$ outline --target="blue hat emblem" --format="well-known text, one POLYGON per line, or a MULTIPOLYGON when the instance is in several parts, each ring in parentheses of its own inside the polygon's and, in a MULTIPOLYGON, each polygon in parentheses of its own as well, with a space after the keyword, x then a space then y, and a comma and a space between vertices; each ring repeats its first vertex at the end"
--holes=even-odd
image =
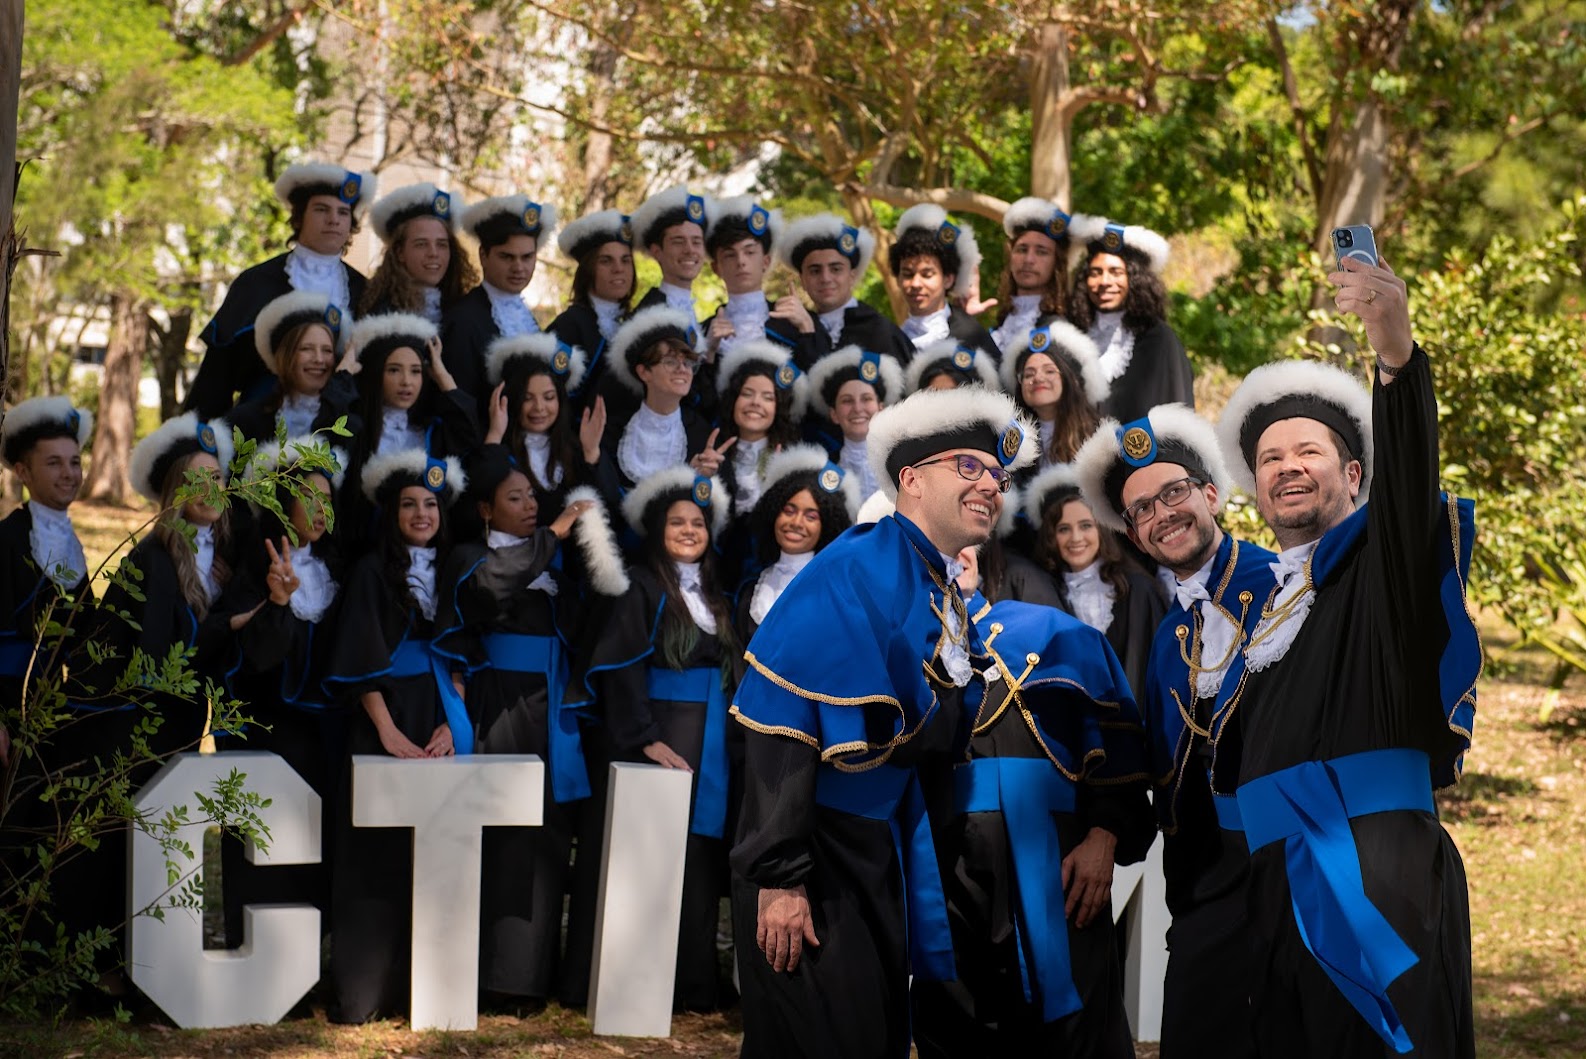
POLYGON ((68 413, 66 419, 69 429, 75 433, 80 430, 81 418, 81 414, 78 409, 72 408, 68 413))
POLYGON ((433 457, 428 457, 424 480, 424 484, 431 492, 438 493, 445 487, 447 474, 445 461, 438 460, 433 457))
POLYGON ((859 233, 857 229, 844 225, 839 236, 837 247, 838 251, 850 259, 851 263, 857 263, 857 242, 859 233))
POLYGON ((1124 462, 1133 467, 1138 468, 1147 466, 1154 462, 1157 450, 1157 443, 1148 417, 1143 417, 1122 426, 1118 429, 1118 438, 1120 455, 1124 462))
POLYGON ((450 213, 450 198, 449 194, 443 191, 437 191, 432 201, 432 211, 435 216, 443 218, 448 217, 450 213))
POLYGON ((332 303, 327 305, 323 315, 323 322, 330 328, 333 333, 339 335, 342 319, 342 313, 339 307, 332 303))
POLYGON ((633 239, 633 233, 630 219, 627 215, 623 215, 616 232, 616 239, 625 244, 631 246, 633 239))
POLYGON ((704 199, 697 195, 688 195, 686 202, 686 215, 689 220, 696 223, 702 223, 705 215, 705 208, 704 199))
POLYGON ((524 228, 531 232, 537 232, 540 228, 541 208, 538 204, 531 201, 524 207, 521 218, 524 228))
POLYGON ((1051 345, 1052 337, 1049 328, 1042 327, 1031 330, 1028 346, 1029 352, 1043 352, 1051 345))
POLYGON ((769 212, 757 204, 752 207, 747 220, 747 229, 755 236, 763 235, 767 231, 769 220, 769 212))
POLYGON ((1017 421, 1012 421, 1007 427, 1003 433, 998 446, 997 454, 1000 464, 1004 467, 1011 465, 1018 456, 1021 447, 1025 438, 1025 432, 1023 428, 1017 421))
POLYGON ((869 384, 875 385, 879 381, 881 360, 879 352, 865 351, 861 355, 858 370, 859 379, 869 384))
POLYGON ((835 494, 841 486, 844 475, 844 471, 837 464, 828 462, 817 477, 817 484, 823 491, 829 494, 835 494))
POLYGON ((1054 209, 1052 216, 1048 220, 1046 227, 1047 234, 1055 239, 1063 237, 1067 232, 1071 216, 1060 209, 1054 209))
POLYGON ((1116 251, 1123 248, 1125 244, 1125 230, 1123 226, 1115 224, 1107 224, 1101 241, 1104 248, 1110 251, 1116 251))
POLYGON ((802 374, 796 365, 789 361, 778 369, 774 378, 775 385, 780 389, 786 390, 790 388, 802 374))
POLYGON ((712 487, 711 480, 704 476, 696 476, 691 491, 692 499, 699 507, 709 509, 712 497, 712 487))
POLYGON ((975 352, 972 347, 960 344, 953 353, 952 363, 955 368, 961 371, 968 371, 974 363, 975 352))
POLYGON ((348 171, 338 193, 339 200, 348 204, 355 204, 361 196, 361 184, 362 180, 361 175, 348 171))
POLYGON ((945 245, 953 245, 958 241, 960 234, 960 228, 948 221, 943 221, 937 231, 938 241, 945 245))
POLYGON ((199 422, 196 429, 196 438, 201 449, 209 454, 218 456, 218 450, 215 432, 212 426, 206 422, 199 422))
POLYGON ((569 372, 572 347, 558 338, 556 351, 551 360, 551 370, 558 375, 565 375, 569 372))

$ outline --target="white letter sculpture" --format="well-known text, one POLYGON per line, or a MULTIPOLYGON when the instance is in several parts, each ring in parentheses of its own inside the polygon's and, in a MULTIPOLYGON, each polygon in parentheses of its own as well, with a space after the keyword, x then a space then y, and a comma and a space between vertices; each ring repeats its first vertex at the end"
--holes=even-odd
POLYGON ((594 1034, 645 1037, 669 1037, 693 776, 690 772, 640 764, 614 763, 611 767, 593 963, 591 973, 589 1014, 594 1034))
MULTIPOLYGON (((158 840, 134 828, 129 846, 129 965, 132 980, 181 1028, 217 1028, 279 1021, 319 979, 320 911, 308 904, 246 906, 244 913, 244 943, 236 950, 203 950, 202 913, 192 908, 168 908, 161 920, 141 913, 168 896, 167 866, 158 840)), ((258 812, 270 835, 267 851, 247 843, 246 856, 253 863, 265 865, 310 864, 321 861, 321 813, 319 796, 281 757, 264 751, 222 754, 181 753, 169 760, 136 798, 136 807, 156 816, 177 805, 186 805, 196 821, 181 828, 175 837, 201 851, 207 823, 198 817, 196 792, 210 793, 216 781, 236 770, 246 774, 245 787, 272 802, 258 812)))
POLYGON ((410 1022, 412 1029, 474 1030, 477 1023, 482 827, 541 825, 543 810, 544 766, 538 755, 481 755, 404 761, 377 755, 354 755, 352 823, 360 827, 401 827, 414 829, 410 1022))

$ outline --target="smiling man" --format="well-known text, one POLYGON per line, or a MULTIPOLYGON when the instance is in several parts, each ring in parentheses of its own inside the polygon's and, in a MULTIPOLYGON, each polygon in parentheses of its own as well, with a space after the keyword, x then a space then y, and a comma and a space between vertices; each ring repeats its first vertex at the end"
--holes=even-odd
POLYGON ((1174 575, 1174 599, 1152 638, 1144 685, 1135 691, 1145 725, 1158 823, 1164 835, 1165 898, 1173 916, 1161 1025, 1164 1057, 1215 1055, 1238 1059, 1255 1055, 1248 1006, 1255 974, 1245 908, 1249 855, 1241 832, 1223 828, 1207 779, 1214 749, 1206 738, 1218 692, 1236 650, 1254 624, 1274 579, 1268 567, 1272 553, 1226 534, 1215 520, 1232 485, 1212 425, 1182 405, 1165 405, 1126 425, 1108 419, 1082 447, 1073 463, 1088 505, 1102 524, 1124 534, 1143 552, 1174 575))
POLYGON ((1463 601, 1473 530, 1470 504, 1440 494, 1437 415, 1430 360, 1412 338, 1405 284, 1388 269, 1350 261, 1331 277, 1339 310, 1359 316, 1376 357, 1376 388, 1369 395, 1351 375, 1316 363, 1270 364, 1251 373, 1229 402, 1219 429, 1225 454, 1283 547, 1261 616, 1221 690, 1212 728, 1214 791, 1235 795, 1251 856, 1250 913, 1261 970, 1251 1009, 1259 1053, 1297 1057, 1395 1055, 1473 1057, 1470 920, 1465 876, 1458 850, 1439 822, 1432 791, 1456 782, 1472 730, 1481 651, 1463 601))
POLYGON ((478 256, 482 282, 446 311, 441 334, 444 360, 458 387, 478 402, 482 413, 487 411, 486 351, 497 338, 539 333, 540 329, 524 295, 535 274, 540 247, 547 244, 557 224, 556 207, 538 202, 523 193, 485 199, 468 207, 461 216, 461 228, 479 242, 478 256))
POLYGON ((642 247, 659 265, 662 275, 660 284, 648 292, 636 305, 635 311, 663 305, 686 315, 691 327, 699 329, 694 307, 693 285, 706 260, 705 232, 714 214, 714 203, 705 196, 690 192, 686 186, 678 185, 653 195, 638 207, 631 216, 631 229, 636 247, 642 247))
POLYGON ((978 390, 922 391, 877 416, 870 431, 869 459, 885 495, 896 498, 896 514, 848 532, 819 553, 785 591, 748 645, 749 668, 731 711, 745 727, 745 790, 735 848, 733 910, 744 1002, 744 1056, 905 1057, 910 1050, 909 979, 953 977, 952 943, 930 827, 952 803, 951 764, 962 758, 983 689, 971 660, 985 655, 957 586, 959 551, 987 541, 1000 514, 1012 471, 1035 460, 1034 432, 1006 396, 978 390))
POLYGON ((869 267, 875 251, 875 238, 869 231, 851 226, 834 214, 821 214, 793 221, 778 244, 780 258, 799 278, 813 308, 812 313, 794 293, 782 298, 772 307, 771 318, 782 321, 812 341, 801 342, 794 355, 801 370, 810 371, 816 361, 843 347, 853 345, 895 357, 900 364, 907 365, 914 351, 914 343, 883 314, 856 299, 854 294, 869 267))

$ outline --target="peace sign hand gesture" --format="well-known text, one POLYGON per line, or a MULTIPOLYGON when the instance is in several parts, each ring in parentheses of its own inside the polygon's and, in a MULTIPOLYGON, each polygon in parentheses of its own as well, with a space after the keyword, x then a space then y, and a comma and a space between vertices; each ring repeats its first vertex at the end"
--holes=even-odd
POLYGON ((725 459, 725 453, 736 443, 737 437, 730 438, 718 448, 715 443, 720 431, 719 427, 712 431, 707 440, 706 447, 689 461, 691 466, 701 475, 710 476, 717 474, 725 459))
POLYGON ((291 596, 300 583, 292 567, 290 546, 287 538, 281 537, 279 551, 271 540, 266 539, 264 543, 270 558, 270 563, 267 578, 271 602, 277 605, 287 605, 290 601, 291 596))

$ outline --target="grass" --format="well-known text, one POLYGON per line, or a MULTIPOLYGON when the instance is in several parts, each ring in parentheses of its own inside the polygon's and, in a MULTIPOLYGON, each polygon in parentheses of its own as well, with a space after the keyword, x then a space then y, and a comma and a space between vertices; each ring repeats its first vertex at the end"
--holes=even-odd
MULTIPOLYGON (((1553 667, 1541 652, 1517 649, 1512 632, 1484 621, 1482 633, 1493 663, 1482 683, 1475 739, 1461 785, 1439 797, 1445 824, 1463 855, 1469 877, 1478 1053, 1484 1059, 1586 1056, 1586 844, 1586 731, 1586 681, 1577 675, 1566 684, 1546 722, 1539 719, 1553 667)), ((413 1033, 399 1020, 358 1027, 331 1026, 321 1011, 270 1027, 182 1032, 145 1015, 125 1026, 108 1020, 81 1020, 54 1027, 0 1027, 0 1054, 49 1059, 72 1057, 193 1057, 258 1056, 279 1059, 410 1056, 485 1059, 538 1055, 588 1059, 613 1056, 736 1056, 740 1040, 737 1014, 677 1017, 667 1040, 593 1038, 585 1016, 553 1006, 536 1017, 483 1016, 476 1033, 413 1033)), ((146 512, 80 505, 73 513, 91 563, 108 553, 120 536, 146 519, 146 512)), ((1156 1055, 1153 1047, 1141 1046, 1141 1059, 1156 1055)))

